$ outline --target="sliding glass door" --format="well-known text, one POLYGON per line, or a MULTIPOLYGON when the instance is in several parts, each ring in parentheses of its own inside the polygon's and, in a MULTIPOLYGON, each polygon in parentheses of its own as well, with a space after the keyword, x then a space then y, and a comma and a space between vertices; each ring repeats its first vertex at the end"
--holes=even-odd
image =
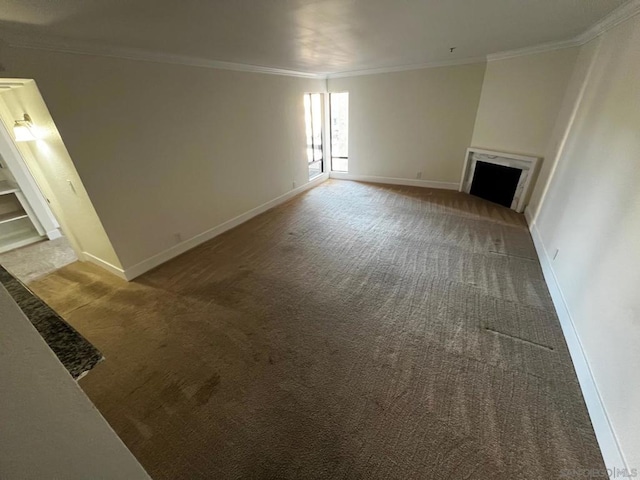
POLYGON ((324 170, 323 165, 322 109, 322 94, 318 93, 310 93, 304 95, 305 120, 306 130, 306 145, 309 170, 309 179, 313 178, 321 174, 324 170))
POLYGON ((331 162, 333 171, 344 172, 348 172, 348 141, 349 119, 349 92, 342 93, 330 93, 330 114, 331 136, 331 162))

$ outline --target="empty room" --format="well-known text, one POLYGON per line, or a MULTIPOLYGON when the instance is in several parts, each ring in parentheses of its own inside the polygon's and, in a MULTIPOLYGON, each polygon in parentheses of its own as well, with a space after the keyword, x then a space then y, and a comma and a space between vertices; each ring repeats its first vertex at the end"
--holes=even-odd
POLYGON ((150 1, 0 0, 0 479, 408 479, 531 480, 639 477, 640 465, 640 0, 447 0, 220 0, 150 1))

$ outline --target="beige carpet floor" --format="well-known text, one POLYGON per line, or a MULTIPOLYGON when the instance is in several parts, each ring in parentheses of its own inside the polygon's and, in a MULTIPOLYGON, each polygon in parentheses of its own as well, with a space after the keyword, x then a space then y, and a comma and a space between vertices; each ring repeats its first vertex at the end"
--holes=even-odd
POLYGON ((74 263, 30 285, 107 357, 79 383, 154 479, 479 479, 556 479, 573 469, 604 468, 563 337, 524 220, 511 210, 456 192, 332 180, 208 242, 128 284, 88 264, 74 263))

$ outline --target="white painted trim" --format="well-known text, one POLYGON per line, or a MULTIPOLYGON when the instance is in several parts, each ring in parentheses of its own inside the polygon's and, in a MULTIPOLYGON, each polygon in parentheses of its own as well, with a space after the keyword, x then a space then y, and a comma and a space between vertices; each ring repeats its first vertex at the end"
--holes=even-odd
POLYGON ((616 26, 640 13, 640 0, 630 0, 614 10, 580 34, 572 38, 558 41, 545 43, 516 49, 488 54, 486 58, 488 62, 502 60, 515 57, 537 54, 567 48, 581 46, 598 37, 616 26))
POLYGON ((586 43, 594 39, 623 22, 631 18, 640 13, 640 0, 629 0, 614 10, 594 24, 581 34, 575 37, 575 40, 581 45, 586 43))
POLYGON ((220 61, 196 57, 164 53, 134 48, 99 45, 87 42, 49 37, 44 40, 37 40, 21 34, 11 33, 2 35, 7 44, 13 47, 42 50, 73 54, 99 56, 177 65, 267 74, 322 79, 326 78, 326 73, 313 73, 273 67, 220 61))
POLYGON ((43 226, 36 213, 30 204, 24 192, 20 190, 18 190, 13 193, 18 200, 24 210, 27 214, 31 222, 40 236, 44 236, 46 233, 45 227, 43 226))
POLYGON ((36 233, 35 235, 15 242, 10 244, 4 245, 0 248, 0 253, 3 253, 35 243, 42 241, 44 237, 38 236, 36 233))
POLYGON ((399 72, 424 69, 482 63, 486 63, 486 57, 470 57, 466 58, 430 62, 419 64, 415 64, 395 66, 382 67, 358 70, 330 73, 325 76, 329 79, 378 74, 399 72))
POLYGON ((54 240, 62 237, 63 236, 61 231, 60 228, 57 228, 46 232, 46 236, 47 236, 49 240, 54 240))
POLYGON ((440 189, 453 190, 458 190, 458 183, 452 182, 431 181, 427 180, 386 177, 362 175, 353 174, 345 172, 330 172, 330 178, 345 180, 396 185, 414 186, 419 187, 440 189))
POLYGON ((305 184, 290 191, 217 226, 199 234, 143 261, 130 267, 124 269, 124 278, 131 280, 191 249, 243 223, 260 214, 285 202, 299 194, 320 184, 329 178, 328 173, 323 173, 305 184))
POLYGON ((531 55, 580 46, 582 44, 575 38, 554 42, 549 42, 532 46, 525 47, 517 49, 488 54, 486 58, 488 62, 503 60, 516 57, 531 55))
POLYGON ((74 54, 100 56, 142 61, 198 67, 278 75, 319 79, 337 78, 386 73, 480 63, 487 62, 485 57, 474 57, 430 62, 417 64, 381 67, 359 70, 330 73, 316 73, 264 66, 220 61, 188 56, 163 53, 140 49, 99 45, 82 41, 61 39, 49 37, 45 40, 37 40, 25 35, 13 33, 6 33, 3 37, 7 44, 13 47, 42 50, 74 54))
POLYGON ((50 208, 48 203, 33 176, 25 160, 24 155, 31 155, 31 151, 27 147, 19 148, 10 133, 13 127, 13 118, 4 100, 0 98, 0 150, 9 171, 17 183, 22 193, 16 195, 29 215, 30 220, 41 236, 48 230, 60 227, 59 223, 50 208), (25 198, 20 198, 23 194, 25 198))
POLYGON ((111 264, 87 252, 82 252, 83 260, 87 261, 103 268, 121 278, 127 280, 125 273, 122 269, 111 264))
POLYGON ((0 89, 8 89, 19 88, 23 87, 26 83, 32 81, 28 79, 23 79, 13 78, 9 80, 1 80, 0 83, 0 89))
POLYGON ((472 147, 467 148, 463 168, 458 190, 465 193, 470 193, 477 161, 475 157, 475 153, 484 156, 480 161, 520 169, 521 171, 518 184, 510 208, 520 213, 523 212, 529 197, 533 184, 531 183, 538 170, 538 167, 541 159, 540 157, 489 150, 472 147))
MULTIPOLYGON (((2 37, 9 46, 76 54, 101 56, 151 62, 238 71, 318 79, 338 78, 397 72, 479 63, 535 54, 583 45, 626 20, 640 13, 640 0, 629 0, 582 33, 572 38, 489 54, 484 57, 474 57, 428 62, 420 64, 400 65, 330 73, 316 73, 299 71, 283 68, 220 61, 184 55, 169 54, 141 49, 103 45, 82 41, 42 36, 36 39, 24 34, 5 32, 2 37)), ((0 84, 0 88, 6 88, 0 84)))
POLYGON ((528 205, 527 205, 524 210, 524 216, 526 221, 529 226, 533 225, 534 219, 533 214, 532 216, 531 210, 528 205))
POLYGON ((526 155, 506 152, 499 150, 491 150, 475 147, 469 147, 467 150, 467 156, 470 153, 477 153, 492 156, 499 156, 517 160, 524 162, 535 164, 540 161, 540 157, 533 155, 526 155))
POLYGON ((625 459, 607 413, 589 364, 587 355, 584 349, 560 285, 553 269, 551 261, 535 223, 529 226, 532 237, 540 262, 546 283, 552 298, 579 382, 589 414, 606 467, 610 469, 628 469, 625 459))

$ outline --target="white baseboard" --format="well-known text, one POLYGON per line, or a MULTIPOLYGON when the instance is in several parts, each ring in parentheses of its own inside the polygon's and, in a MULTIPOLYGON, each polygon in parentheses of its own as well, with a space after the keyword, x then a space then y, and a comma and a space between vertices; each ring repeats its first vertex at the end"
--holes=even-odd
POLYGON ((89 262, 99 266, 105 269, 123 279, 127 280, 124 270, 109 263, 87 252, 82 252, 83 259, 89 262))
POLYGON ((57 228, 46 232, 46 236, 47 236, 49 240, 54 240, 62 237, 62 234, 60 228, 57 228))
POLYGON ((541 265, 546 283, 550 292, 574 366, 596 436, 607 469, 628 469, 625 459, 608 416, 596 383, 589 365, 588 358, 584 350, 563 293, 552 266, 552 262, 548 254, 535 223, 530 224, 530 230, 541 265))
POLYGON ((524 216, 526 221, 529 226, 533 225, 534 221, 531 211, 529 208, 529 206, 526 206, 524 210, 524 216))
POLYGON ((219 225, 195 236, 149 258, 124 270, 124 278, 131 280, 185 252, 231 229, 272 208, 311 188, 315 187, 329 178, 329 173, 324 173, 305 184, 290 191, 276 198, 219 225))
POLYGON ((459 183, 422 180, 416 179, 409 179, 389 177, 382 177, 376 176, 360 175, 343 172, 331 172, 329 177, 337 179, 387 184, 412 186, 441 189, 454 190, 458 190, 459 187, 459 183))

